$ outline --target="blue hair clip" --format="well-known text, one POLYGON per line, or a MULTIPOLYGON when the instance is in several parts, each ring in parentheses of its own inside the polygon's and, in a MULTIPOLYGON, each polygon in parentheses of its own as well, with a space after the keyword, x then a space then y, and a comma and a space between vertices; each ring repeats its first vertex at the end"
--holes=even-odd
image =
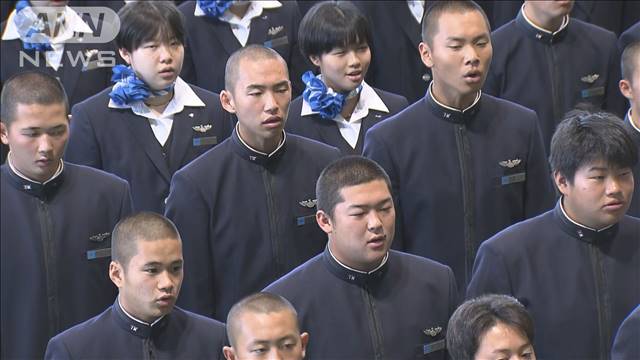
POLYGON ((31 8, 29 1, 25 0, 19 0, 15 6, 16 14, 13 21, 18 31, 24 50, 49 51, 53 50, 48 36, 43 33, 45 26, 43 20, 38 18, 31 8), (26 40, 36 40, 34 43, 26 40))
POLYGON ((330 92, 324 82, 319 78, 313 75, 313 71, 307 71, 302 76, 302 80, 305 85, 305 89, 303 92, 303 99, 310 105, 311 109, 319 114, 322 119, 334 119, 337 115, 341 113, 342 109, 347 98, 350 98, 359 94, 362 88, 362 83, 355 89, 347 94, 341 93, 330 92))
POLYGON ((199 7, 203 10, 206 15, 210 17, 217 18, 221 16, 232 4, 234 0, 198 0, 197 2, 199 7))

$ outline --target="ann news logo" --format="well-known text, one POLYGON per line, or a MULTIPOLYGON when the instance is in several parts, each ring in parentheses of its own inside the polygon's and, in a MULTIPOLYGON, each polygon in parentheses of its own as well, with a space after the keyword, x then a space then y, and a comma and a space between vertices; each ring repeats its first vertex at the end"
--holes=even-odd
MULTIPOLYGON (((30 45, 37 51, 22 49, 19 53, 19 66, 24 67, 27 62, 36 67, 40 67, 42 61, 47 61, 37 53, 43 49, 53 50, 57 44, 88 44, 81 50, 71 50, 65 45, 62 56, 67 58, 71 67, 82 66, 83 70, 89 70, 100 67, 112 67, 116 65, 116 51, 92 48, 90 44, 102 44, 110 42, 115 39, 120 27, 120 21, 116 13, 108 7, 64 7, 48 6, 46 7, 26 7, 15 14, 14 21, 20 40, 30 45), (68 9, 74 10, 77 15, 75 23, 66 18, 68 9)), ((47 62, 45 66, 50 66, 47 62)))

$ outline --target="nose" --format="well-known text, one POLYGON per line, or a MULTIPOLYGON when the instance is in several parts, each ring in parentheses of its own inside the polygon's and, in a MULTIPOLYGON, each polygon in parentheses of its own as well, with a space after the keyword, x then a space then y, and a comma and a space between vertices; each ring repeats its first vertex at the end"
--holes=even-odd
POLYGON ((618 178, 611 177, 607 182, 606 187, 606 191, 608 195, 615 195, 621 192, 621 186, 620 181, 623 181, 620 179, 616 179, 618 178))
POLYGON ((359 67, 361 62, 359 57, 355 50, 349 50, 347 53, 348 66, 356 68, 359 67))
POLYGON ((163 63, 169 64, 172 62, 173 54, 171 47, 165 44, 161 44, 158 49, 160 61, 163 63))
POLYGON ((159 274, 158 283, 158 288, 163 291, 169 293, 173 292, 174 287, 176 281, 173 275, 172 275, 167 271, 163 271, 163 272, 159 274))
POLYGON ((464 59, 465 65, 469 65, 476 66, 479 64, 479 58, 478 51, 475 46, 471 45, 467 45, 465 46, 464 47, 464 59))
POLYGON ((275 94, 271 91, 267 91, 264 95, 264 106, 265 112, 266 112, 270 114, 276 114, 278 111, 278 104, 276 100, 275 94))
POLYGON ((379 233, 382 229, 382 221, 380 216, 377 211, 372 211, 369 215, 367 220, 368 220, 367 226, 368 230, 374 233, 379 233))
POLYGON ((42 134, 38 139, 38 152, 41 153, 49 153, 53 148, 52 141, 51 137, 47 134, 42 134))

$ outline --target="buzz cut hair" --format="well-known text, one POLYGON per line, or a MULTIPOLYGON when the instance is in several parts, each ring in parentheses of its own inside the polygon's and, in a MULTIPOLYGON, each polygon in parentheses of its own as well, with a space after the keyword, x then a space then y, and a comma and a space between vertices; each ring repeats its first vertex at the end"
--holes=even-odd
POLYGON ((383 168, 374 161, 361 156, 346 156, 332 162, 321 172, 316 184, 317 209, 322 211, 332 218, 336 205, 344 201, 341 194, 341 190, 346 187, 368 183, 377 180, 381 180, 385 182, 390 193, 392 193, 390 180, 383 168))
POLYGON ((625 47, 621 57, 621 68, 622 78, 632 83, 633 83, 633 76, 636 71, 640 71, 640 68, 636 68, 640 65, 640 41, 636 41, 625 47))
POLYGON ((252 61, 267 60, 277 60, 282 63, 288 76, 288 68, 286 62, 279 53, 272 49, 258 44, 252 44, 239 49, 232 54, 226 62, 225 71, 225 89, 230 92, 233 92, 240 70, 240 64, 243 59, 251 59, 252 61))
POLYGON ((477 11, 482 14, 484 20, 487 26, 487 30, 490 34, 491 30, 490 23, 483 9, 475 1, 465 0, 454 0, 452 1, 435 1, 428 4, 422 19, 421 25, 422 29, 421 33, 423 42, 432 47, 433 39, 439 30, 439 20, 441 16, 446 13, 463 13, 471 11, 477 11))
POLYGON ((43 72, 34 70, 35 71, 27 71, 16 74, 9 78, 3 85, 0 97, 0 120, 8 127, 15 120, 17 104, 30 105, 42 105, 63 104, 65 109, 65 113, 68 113, 69 106, 67 96, 63 86, 60 81, 56 78, 43 72))
POLYGON ((152 241, 170 239, 181 240, 178 230, 172 221, 162 215, 151 212, 141 212, 129 216, 119 221, 112 232, 112 244, 111 251, 112 261, 119 263, 125 271, 131 258, 135 256, 137 252, 137 245, 138 241, 152 241))
POLYGON ((260 292, 248 296, 242 299, 232 306, 227 316, 226 325, 227 337, 232 347, 236 349, 237 334, 240 327, 240 318, 244 313, 249 312, 259 314, 265 314, 281 312, 289 312, 296 320, 295 322, 297 326, 296 332, 300 333, 297 312, 293 306, 288 300, 281 296, 267 292, 260 292))

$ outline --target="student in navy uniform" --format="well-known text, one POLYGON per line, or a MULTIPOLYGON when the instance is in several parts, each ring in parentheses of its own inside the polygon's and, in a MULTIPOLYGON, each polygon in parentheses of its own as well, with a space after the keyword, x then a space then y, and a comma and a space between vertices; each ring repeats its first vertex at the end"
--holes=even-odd
POLYGON ((222 348, 227 343, 223 323, 183 310, 174 306, 179 294, 183 278, 183 261, 180 235, 172 222, 157 213, 141 212, 120 221, 113 230, 112 260, 108 270, 109 277, 119 290, 119 294, 114 303, 100 314, 59 334, 49 341, 44 359, 222 359, 222 348))
POLYGON ((42 358, 49 337, 98 313, 114 299, 116 293, 105 272, 108 265, 111 230, 120 218, 131 212, 131 198, 126 181, 98 170, 63 162, 61 158, 68 136, 68 103, 63 87, 55 78, 43 73, 30 71, 17 74, 4 84, 0 102, 0 138, 10 149, 7 162, 0 167, 0 279, 2 297, 0 317, 0 358, 42 358))
POLYGON ((307 12, 300 25, 299 40, 302 53, 316 66, 320 69, 320 73, 316 78, 310 70, 302 76, 306 87, 302 95, 292 102, 289 117, 286 128, 288 132, 316 140, 339 148, 343 155, 361 155, 363 146, 364 135, 368 129, 385 118, 398 112, 408 105, 404 97, 373 88, 364 81, 371 59, 371 55, 368 44, 371 40, 369 26, 366 19, 355 6, 348 2, 334 2, 326 1, 316 5, 307 12))
POLYGON ((239 50, 230 57, 226 67, 226 89, 219 95, 224 108, 238 117, 238 123, 231 137, 175 174, 173 178, 166 213, 177 225, 184 239, 185 258, 189 263, 183 296, 180 302, 184 307, 204 315, 223 320, 234 303, 243 297, 261 289, 290 270, 322 251, 327 241, 314 222, 314 184, 322 169, 340 155, 338 150, 315 141, 283 132, 291 97, 291 88, 284 59, 274 50, 258 45, 250 45, 239 50))
POLYGON ((449 321, 446 335, 448 352, 452 360, 519 359, 536 360, 535 353, 533 348, 534 336, 534 325, 531 317, 523 305, 511 296, 491 294, 468 300, 458 307, 449 321))
MULTIPOLYGON (((0 43, 0 86, 6 82, 11 76, 20 72, 36 69, 58 78, 63 84, 71 106, 97 93, 109 84, 110 73, 117 60, 115 48, 112 42, 101 43, 78 41, 81 37, 90 38, 94 36, 102 36, 108 33, 107 23, 93 24, 89 19, 84 18, 70 7, 66 5, 66 1, 38 1, 38 5, 47 7, 48 30, 36 32, 34 36, 46 41, 49 43, 26 43, 21 35, 17 23, 29 24, 35 22, 42 8, 32 7, 29 1, 23 0, 15 2, 16 8, 9 13, 7 19, 0 24, 2 35, 0 43), (51 11, 55 7, 59 7, 59 12, 51 11), (27 21, 28 16, 32 19, 27 21)), ((8 148, 0 143, 0 163, 4 163, 8 148)))
POLYGON ((332 163, 321 174, 316 185, 317 205, 316 222, 329 237, 325 251, 294 270, 263 290, 286 297, 298 311, 302 330, 313 335, 307 349, 307 355, 314 359, 413 359, 417 357, 444 359, 446 325, 457 304, 457 288, 453 273, 449 267, 425 258, 390 250, 394 238, 395 214, 390 181, 383 169, 373 161, 357 156, 349 156, 332 163))
POLYGON ((397 234, 401 250, 435 259, 452 267, 461 291, 466 288, 477 248, 481 242, 509 225, 536 215, 552 207, 554 196, 535 113, 516 104, 484 94, 480 90, 491 61, 491 44, 488 25, 481 8, 469 1, 436 2, 427 12, 423 24, 422 60, 432 69, 434 79, 425 97, 394 116, 373 127, 365 137, 364 154, 384 167, 391 179, 398 213, 397 234))
POLYGON ((368 19, 371 26, 371 38, 369 43, 373 57, 366 79, 372 86, 404 96, 412 103, 424 97, 431 77, 430 71, 421 60, 418 48, 420 41, 420 25, 424 10, 424 2, 416 1, 358 1, 354 3, 368 19))
POLYGON ((226 360, 274 359, 289 360, 302 360, 305 356, 309 333, 300 333, 297 312, 290 302, 280 296, 264 292, 260 292, 246 297, 232 307, 227 317, 227 335, 231 346, 227 346, 223 349, 226 360))
POLYGON ((494 58, 484 88, 487 93, 523 105, 537 112, 545 146, 547 153, 554 129, 565 113, 573 108, 579 103, 589 103, 598 108, 623 116, 625 106, 624 101, 617 88, 617 83, 620 78, 619 53, 616 47, 616 36, 611 32, 568 16, 574 2, 538 1, 526 1, 516 18, 493 32, 492 41, 494 48, 494 58))
POLYGON ((552 139, 550 161, 556 186, 562 195, 555 208, 544 214, 509 227, 481 245, 474 265, 473 276, 467 292, 468 298, 488 293, 502 293, 514 296, 526 306, 535 320, 536 334, 536 353, 542 359, 609 359, 613 335, 623 319, 640 301, 640 237, 640 219, 625 215, 634 190, 633 176, 631 169, 638 161, 638 151, 620 119, 611 114, 576 111, 568 114, 558 127, 552 139))
POLYGON ((310 66, 301 55, 298 45, 298 28, 301 16, 296 1, 211 1, 200 0, 196 1, 186 1, 178 7, 186 18, 187 36, 185 59, 182 75, 186 80, 214 92, 221 92, 225 87, 224 66, 231 54, 243 47, 252 44, 264 45, 277 51, 287 62, 293 85, 293 93, 297 96, 302 92, 303 86, 300 80, 301 76, 310 66))
POLYGON ((622 323, 617 333, 613 343, 611 357, 612 360, 624 360, 639 359, 640 357, 640 336, 640 305, 638 305, 622 323))
POLYGON ((118 66, 114 68, 114 86, 77 105, 72 109, 71 136, 65 155, 66 160, 98 168, 115 174, 129 181, 132 189, 134 209, 162 213, 169 192, 171 177, 179 169, 229 136, 232 130, 232 121, 221 106, 218 95, 188 84, 178 76, 182 65, 183 57, 184 24, 180 13, 171 2, 150 1, 128 3, 119 13, 121 24, 120 31, 116 40, 122 56, 130 67, 118 66))
MULTIPOLYGON (((624 121, 627 128, 637 147, 640 152, 640 21, 620 37, 619 45, 622 51, 621 62, 622 79, 619 83, 620 93, 629 100, 630 107, 626 114, 624 121)), ((628 214, 635 217, 640 217, 640 164, 638 164, 633 168, 635 188, 639 189, 636 194, 632 199, 628 214)))

